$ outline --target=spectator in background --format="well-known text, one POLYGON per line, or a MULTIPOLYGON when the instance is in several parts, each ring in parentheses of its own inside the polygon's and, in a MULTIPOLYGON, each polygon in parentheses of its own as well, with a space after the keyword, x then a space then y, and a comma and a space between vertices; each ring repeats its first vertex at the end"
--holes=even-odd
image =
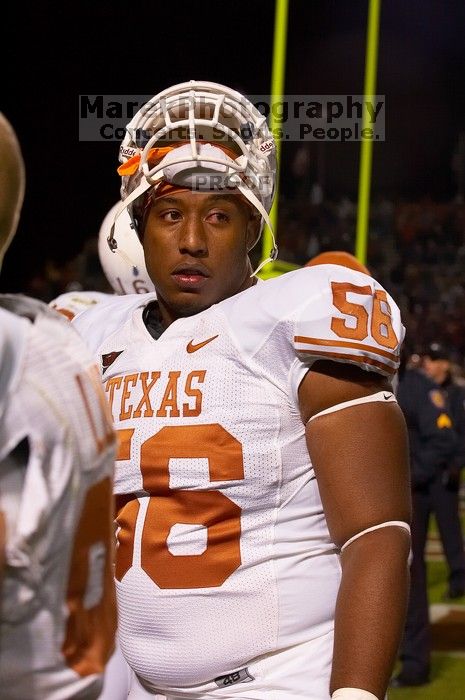
POLYGON ((409 433, 413 513, 412 528, 412 551, 410 593, 404 636, 400 649, 401 671, 391 681, 391 687, 404 687, 422 685, 429 682, 430 666, 430 629, 425 556, 425 549, 430 515, 433 510, 437 512, 437 503, 445 500, 444 475, 456 453, 457 441, 451 414, 448 410, 446 397, 436 384, 420 370, 410 364, 409 358, 405 357, 400 367, 397 399, 406 419, 409 433))
POLYGON ((423 371, 438 387, 451 418, 457 441, 456 449, 441 473, 437 475, 437 483, 432 493, 432 504, 435 514, 444 551, 449 568, 448 589, 445 598, 454 599, 465 595, 465 559, 464 542, 459 513, 459 491, 461 470, 465 464, 465 389, 454 382, 451 372, 450 351, 442 344, 436 342, 430 344, 424 352, 422 361, 423 371))

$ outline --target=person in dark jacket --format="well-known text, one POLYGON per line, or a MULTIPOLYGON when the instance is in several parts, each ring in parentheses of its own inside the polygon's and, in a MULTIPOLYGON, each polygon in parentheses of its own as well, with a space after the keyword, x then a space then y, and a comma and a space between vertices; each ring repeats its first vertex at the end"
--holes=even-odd
POLYGON ((442 483, 444 473, 456 452, 457 438, 446 400, 436 384, 419 369, 406 369, 402 366, 398 378, 397 399, 406 419, 409 433, 413 513, 412 528, 412 546, 410 594, 406 623, 400 650, 401 671, 391 681, 391 687, 399 687, 421 685, 429 682, 430 664, 430 629, 425 554, 425 550, 430 515, 435 506, 436 494, 442 483))
POLYGON ((449 569, 447 599, 455 599, 465 594, 465 560, 464 539, 459 514, 459 494, 461 470, 465 465, 465 389, 454 382, 451 372, 450 352, 447 347, 439 343, 432 343, 425 350, 422 360, 422 366, 425 374, 438 385, 446 403, 457 438, 456 450, 442 472, 434 497, 433 506, 445 555, 449 569))

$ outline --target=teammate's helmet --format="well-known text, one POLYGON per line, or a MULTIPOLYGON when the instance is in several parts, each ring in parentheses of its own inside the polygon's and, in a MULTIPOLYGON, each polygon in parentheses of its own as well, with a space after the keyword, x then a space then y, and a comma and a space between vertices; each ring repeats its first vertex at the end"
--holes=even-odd
MULTIPOLYGON (((273 201, 276 169, 275 143, 264 117, 244 95, 219 84, 201 81, 192 81, 176 85, 156 95, 140 109, 128 125, 120 150, 118 171, 122 178, 121 197, 135 225, 140 227, 147 199, 145 195, 152 187, 156 190, 165 182, 180 188, 201 191, 209 191, 229 189, 240 192, 260 214, 262 218, 271 228, 268 215, 273 201)), ((114 231, 108 242, 111 247, 119 246, 118 236, 114 231)))
POLYGON ((149 276, 145 265, 143 249, 138 237, 132 226, 130 217, 126 209, 122 212, 115 224, 115 229, 119 244, 115 250, 111 250, 107 241, 111 231, 120 202, 117 202, 109 211, 104 218, 99 231, 98 242, 98 250, 101 266, 109 283, 117 294, 145 293, 154 291, 154 286, 149 276))
POLYGON ((345 251, 328 251, 321 253, 308 261, 305 266, 306 267, 322 264, 335 264, 361 272, 369 275, 371 274, 366 266, 362 263, 353 255, 345 251))
POLYGON ((25 177, 24 164, 20 146, 15 132, 11 124, 1 112, 0 115, 0 269, 2 264, 3 257, 16 231, 24 195, 25 183, 25 177))

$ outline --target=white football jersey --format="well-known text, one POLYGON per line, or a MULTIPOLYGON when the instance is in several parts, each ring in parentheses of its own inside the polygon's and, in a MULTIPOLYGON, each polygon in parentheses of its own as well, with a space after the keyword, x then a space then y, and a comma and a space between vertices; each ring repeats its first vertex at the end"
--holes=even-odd
POLYGON ((115 440, 108 408, 95 365, 81 338, 66 320, 40 302, 18 295, 0 295, 0 507, 6 522, 6 562, 0 587, 0 694, 3 700, 42 700, 95 699, 100 692, 104 667, 114 648, 116 617, 113 573, 114 517, 112 490, 115 450, 115 440))
POLYGON ((298 402, 298 387, 309 367, 319 358, 345 362, 389 376, 397 370, 404 331, 397 305, 381 286, 369 276, 334 264, 296 270, 251 288, 196 315, 174 321, 156 341, 147 331, 141 314, 154 295, 121 297, 78 316, 75 323, 100 365, 119 440, 115 477, 119 531, 116 570, 120 642, 128 662, 149 687, 172 692, 201 684, 246 666, 251 659, 331 632, 340 577, 339 551, 330 538, 308 450, 298 402))
POLYGON ((90 307, 114 297, 114 293, 106 293, 94 291, 76 291, 64 293, 49 302, 49 306, 56 310, 70 320, 83 311, 90 307))

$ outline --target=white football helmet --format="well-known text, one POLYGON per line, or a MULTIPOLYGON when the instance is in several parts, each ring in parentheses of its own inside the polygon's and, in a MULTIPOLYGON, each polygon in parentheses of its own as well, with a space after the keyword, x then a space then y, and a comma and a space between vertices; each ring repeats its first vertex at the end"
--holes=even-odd
MULTIPOLYGON (((227 187, 240 192, 262 216, 262 228, 265 221, 272 230, 268 215, 274 198, 276 166, 275 143, 264 116, 250 101, 238 92, 219 84, 201 81, 192 81, 172 86, 155 96, 141 108, 126 127, 126 134, 120 148, 118 173, 122 176, 121 194, 122 202, 115 216, 127 209, 135 226, 140 224, 145 197, 141 197, 151 188, 157 188, 164 182, 198 191, 223 190, 227 187)), ((108 243, 113 250, 120 246, 116 228, 109 234, 108 243)), ((274 240, 270 259, 277 258, 277 249, 274 240)))
POLYGON ((109 211, 104 218, 99 231, 98 242, 98 250, 100 262, 106 277, 116 294, 148 293, 154 291, 154 286, 149 276, 145 265, 143 249, 136 232, 133 227, 128 211, 124 210, 115 222, 115 216, 121 202, 117 202, 109 211), (113 251, 108 244, 108 238, 115 223, 115 233, 118 239, 118 246, 113 251))

